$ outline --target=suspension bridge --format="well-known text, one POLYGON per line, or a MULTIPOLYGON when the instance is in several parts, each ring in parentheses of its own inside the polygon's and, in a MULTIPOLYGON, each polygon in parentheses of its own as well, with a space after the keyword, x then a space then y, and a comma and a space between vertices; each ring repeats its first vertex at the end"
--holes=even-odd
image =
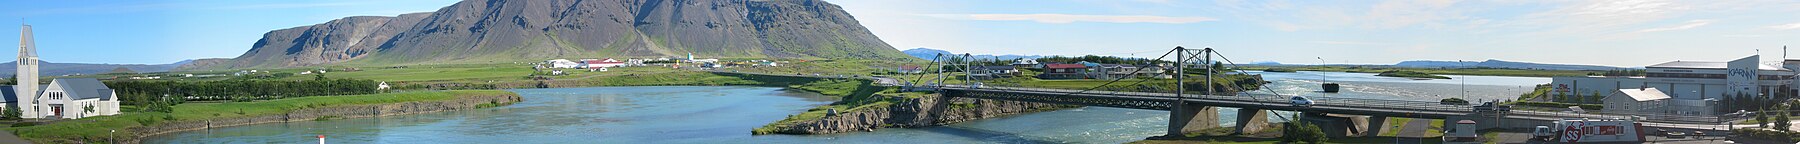
MULTIPOLYGON (((1732 127, 1724 122, 1730 119, 1713 116, 1692 116, 1641 114, 1610 114, 1555 112, 1477 110, 1472 105, 1442 103, 1435 101, 1422 101, 1321 97, 1308 97, 1314 104, 1297 106, 1287 99, 1295 95, 1263 89, 1265 93, 1257 93, 1237 91, 1231 92, 1216 90, 1214 86, 1202 86, 1206 89, 1197 93, 1187 90, 1190 78, 1185 70, 1192 68, 1205 69, 1203 84, 1215 84, 1213 76, 1222 73, 1211 68, 1210 64, 1218 63, 1235 69, 1236 65, 1210 47, 1196 50, 1177 47, 1154 60, 1161 63, 1170 54, 1174 54, 1173 67, 1163 68, 1157 64, 1151 64, 1158 69, 1173 70, 1174 90, 1153 89, 1149 92, 1104 91, 1095 89, 1116 84, 1131 87, 1156 88, 1140 80, 1130 84, 1118 83, 1130 77, 1115 78, 1104 84, 1081 90, 1021 87, 1017 86, 995 86, 983 83, 983 78, 973 77, 972 60, 967 54, 946 59, 942 53, 932 61, 932 67, 938 68, 935 79, 927 79, 922 75, 906 84, 908 90, 937 91, 945 98, 966 98, 1141 109, 1170 111, 1170 117, 1167 134, 1173 136, 1218 127, 1218 108, 1225 107, 1238 108, 1235 133, 1252 133, 1265 126, 1272 111, 1286 111, 1302 113, 1296 117, 1274 116, 1288 121, 1312 123, 1320 126, 1333 136, 1366 135, 1378 134, 1387 117, 1395 117, 1477 121, 1480 128, 1529 128, 1567 118, 1618 119, 1637 119, 1647 127, 1698 130, 1724 130, 1732 127), (1214 61, 1214 56, 1218 56, 1223 62, 1214 61), (954 79, 962 83, 947 82, 954 79)), ((1231 90, 1247 90, 1243 88, 1226 86, 1231 90)), ((1145 68, 1139 68, 1131 73, 1138 73, 1145 68)))

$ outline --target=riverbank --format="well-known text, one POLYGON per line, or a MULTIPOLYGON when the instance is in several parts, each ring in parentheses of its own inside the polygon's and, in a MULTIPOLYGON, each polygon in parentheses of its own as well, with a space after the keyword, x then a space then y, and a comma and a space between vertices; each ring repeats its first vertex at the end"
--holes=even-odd
POLYGON ((915 97, 891 95, 882 95, 878 97, 895 101, 866 105, 840 110, 816 110, 776 122, 754 130, 752 134, 823 134, 870 131, 882 128, 904 128, 938 126, 960 122, 1020 114, 1074 108, 1080 106, 1040 103, 943 97, 936 94, 922 94, 915 97))
POLYGON ((1420 72, 1410 71, 1391 70, 1389 71, 1385 71, 1378 74, 1376 76, 1396 77, 1409 78, 1435 79, 1452 79, 1449 77, 1442 76, 1430 74, 1420 72))
POLYGON ((109 143, 114 140, 120 143, 138 143, 143 137, 174 132, 266 123, 388 116, 493 107, 511 104, 522 100, 518 95, 511 92, 495 90, 465 91, 434 91, 338 96, 321 96, 247 102, 211 103, 192 103, 176 105, 172 113, 150 112, 126 112, 122 114, 61 121, 42 125, 5 128, 9 132, 36 143, 109 143))

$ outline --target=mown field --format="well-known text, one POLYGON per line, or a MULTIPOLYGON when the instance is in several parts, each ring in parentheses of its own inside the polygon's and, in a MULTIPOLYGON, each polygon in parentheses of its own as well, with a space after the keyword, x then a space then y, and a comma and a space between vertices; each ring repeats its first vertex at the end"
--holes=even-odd
POLYGON ((119 115, 90 117, 80 119, 61 121, 42 125, 28 126, 15 124, 15 127, 3 128, 13 134, 34 142, 48 142, 60 140, 87 140, 91 143, 105 143, 110 130, 120 130, 115 136, 123 138, 135 137, 134 133, 128 131, 129 128, 153 125, 171 121, 235 118, 279 114, 298 109, 340 106, 401 103, 405 102, 450 100, 462 96, 507 95, 512 92, 497 90, 462 90, 458 91, 440 91, 331 96, 318 96, 246 102, 202 103, 186 103, 173 106, 175 111, 169 113, 136 111, 135 108, 125 108, 119 115))

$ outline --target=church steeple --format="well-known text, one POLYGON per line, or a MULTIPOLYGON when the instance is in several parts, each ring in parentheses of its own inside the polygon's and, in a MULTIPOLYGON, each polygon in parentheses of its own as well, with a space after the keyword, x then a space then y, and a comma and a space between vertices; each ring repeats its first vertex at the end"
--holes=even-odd
POLYGON ((22 25, 18 57, 15 62, 17 72, 14 79, 17 85, 17 93, 21 93, 20 96, 35 96, 39 90, 38 87, 39 73, 38 68, 39 60, 35 53, 35 44, 31 25, 22 25))

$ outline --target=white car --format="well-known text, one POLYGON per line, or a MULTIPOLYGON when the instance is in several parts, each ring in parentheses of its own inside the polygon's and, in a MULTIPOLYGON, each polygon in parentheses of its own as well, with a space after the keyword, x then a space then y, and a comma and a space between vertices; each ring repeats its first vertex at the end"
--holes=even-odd
POLYGON ((1304 107, 1309 106, 1314 104, 1314 101, 1302 96, 1295 96, 1290 98, 1291 105, 1304 107))

